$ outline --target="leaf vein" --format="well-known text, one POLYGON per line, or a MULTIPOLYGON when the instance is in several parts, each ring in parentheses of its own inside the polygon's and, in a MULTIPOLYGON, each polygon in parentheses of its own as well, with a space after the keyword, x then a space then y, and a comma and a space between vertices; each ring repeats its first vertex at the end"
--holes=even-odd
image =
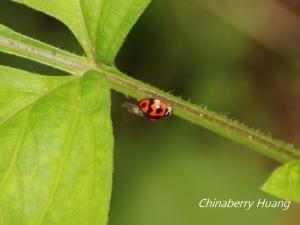
POLYGON ((111 49, 112 43, 115 43, 115 40, 120 29, 120 28, 126 19, 133 6, 135 2, 134 0, 132 0, 132 1, 129 7, 126 11, 116 30, 115 31, 114 35, 113 33, 113 38, 108 42, 110 43, 106 45, 106 50, 104 50, 104 55, 106 55, 111 49))
POLYGON ((93 43, 88 32, 87 24, 86 23, 80 0, 76 0, 75 2, 76 2, 78 7, 79 13, 79 19, 82 26, 84 35, 88 45, 89 45, 89 54, 91 54, 91 55, 95 62, 96 61, 95 52, 95 48, 93 43))
POLYGON ((71 152, 72 141, 73 141, 75 135, 76 129, 78 125, 80 117, 80 92, 79 90, 81 86, 81 82, 79 81, 77 98, 77 106, 78 106, 74 113, 72 121, 73 121, 70 125, 68 134, 69 133, 71 135, 66 135, 65 140, 63 146, 65 146, 65 150, 63 150, 62 155, 62 159, 60 164, 57 170, 54 180, 53 185, 49 192, 50 192, 49 196, 42 211, 37 223, 38 225, 42 225, 46 217, 49 210, 52 205, 55 198, 55 196, 61 183, 63 176, 63 174, 66 168, 67 161, 71 152))
MULTIPOLYGON (((102 11, 104 4, 105 0, 100 1, 102 0, 100 0, 99 3, 100 4, 97 14, 98 15, 97 20, 96 18, 97 23, 96 27, 95 32, 98 32, 99 30, 99 26, 102 13, 103 9, 102 11)), ((95 37, 95 41, 97 38, 98 37, 95 37)))
POLYGON ((92 169, 91 171, 92 175, 90 191, 90 195, 88 199, 88 207, 90 208, 89 213, 89 222, 91 222, 92 214, 91 200, 94 195, 93 195, 95 179, 95 175, 96 159, 96 153, 95 136, 95 131, 93 123, 91 123, 92 129, 93 145, 93 156, 94 156, 92 165, 92 169))
POLYGON ((31 107, 29 112, 28 114, 28 118, 24 125, 23 129, 19 133, 13 154, 7 169, 6 170, 1 180, 0 185, 0 197, 1 197, 3 193, 2 189, 4 188, 4 184, 6 183, 9 177, 12 172, 15 165, 17 161, 18 155, 21 148, 24 143, 27 129, 29 124, 29 122, 28 122, 32 112, 33 106, 31 103, 28 107, 31 107))
POLYGON ((36 103, 44 97, 51 94, 54 91, 68 84, 74 80, 75 79, 72 79, 65 82, 60 85, 59 85, 48 92, 35 98, 33 101, 26 105, 23 105, 15 110, 14 112, 0 121, 0 126, 4 124, 14 117, 16 115, 32 105, 36 104, 36 103))

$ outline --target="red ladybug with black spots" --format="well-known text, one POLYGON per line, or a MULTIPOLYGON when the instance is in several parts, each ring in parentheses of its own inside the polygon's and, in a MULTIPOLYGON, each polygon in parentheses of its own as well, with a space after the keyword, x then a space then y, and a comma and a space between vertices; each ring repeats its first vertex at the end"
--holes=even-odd
POLYGON ((139 107, 143 114, 153 121, 158 121, 163 118, 171 115, 172 111, 172 107, 168 106, 163 102, 158 99, 151 98, 147 98, 139 101, 139 107))
POLYGON ((139 101, 139 106, 129 103, 125 103, 124 102, 123 107, 127 108, 129 111, 140 116, 145 116, 149 118, 151 120, 156 122, 163 118, 171 115, 172 113, 172 107, 165 105, 167 104, 158 99, 150 98, 146 98, 139 101))

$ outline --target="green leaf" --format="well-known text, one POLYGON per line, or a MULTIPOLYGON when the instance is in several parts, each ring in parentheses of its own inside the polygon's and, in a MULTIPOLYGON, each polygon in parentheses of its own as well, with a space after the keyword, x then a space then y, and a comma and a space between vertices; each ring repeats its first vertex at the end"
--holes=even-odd
POLYGON ((113 143, 112 128, 110 116, 110 92, 105 76, 95 72, 88 72, 83 76, 53 77, 41 76, 6 67, 0 66, 0 205, 0 223, 12 225, 61 224, 72 224, 105 225, 107 221, 112 181, 112 153, 113 143))
POLYGON ((66 24, 78 39, 88 56, 95 59, 99 62, 107 64, 112 64, 126 36, 139 17, 151 0, 70 0, 66 1, 58 0, 14 0, 14 1, 25 4, 30 7, 43 12, 56 18, 66 24))
POLYGON ((275 170, 275 171, 263 186, 262 189, 263 190, 271 194, 283 199, 290 200, 298 202, 300 202, 300 161, 293 161, 282 166, 275 170))

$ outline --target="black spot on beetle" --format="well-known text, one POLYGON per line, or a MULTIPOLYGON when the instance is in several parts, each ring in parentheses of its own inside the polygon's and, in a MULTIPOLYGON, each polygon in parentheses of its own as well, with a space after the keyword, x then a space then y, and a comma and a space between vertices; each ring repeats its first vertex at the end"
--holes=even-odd
POLYGON ((150 106, 154 104, 154 99, 153 98, 149 98, 149 102, 150 100, 149 104, 150 106))
POLYGON ((150 107, 149 108, 146 113, 149 114, 154 110, 150 107))
POLYGON ((144 108, 145 108, 147 104, 145 103, 146 102, 142 103, 141 107, 144 108))
POLYGON ((152 98, 149 99, 149 103, 148 107, 149 107, 146 113, 149 114, 153 111, 152 106, 154 103, 154 99, 152 98))
POLYGON ((156 111, 157 114, 159 114, 164 110, 162 108, 158 108, 156 111))

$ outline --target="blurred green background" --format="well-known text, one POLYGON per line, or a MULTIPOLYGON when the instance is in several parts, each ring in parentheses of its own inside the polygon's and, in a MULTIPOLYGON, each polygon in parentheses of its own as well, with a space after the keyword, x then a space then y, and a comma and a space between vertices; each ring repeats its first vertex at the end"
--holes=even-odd
MULTIPOLYGON (((298 63, 300 54, 300 4, 291 0, 272 1, 268 0, 245 0, 239 2, 231 0, 154 0, 129 35, 115 63, 123 72, 183 98, 216 111, 221 112, 287 141, 300 146, 299 120, 300 106, 300 80, 298 63)), ((280 209, 253 209, 249 211, 242 209, 200 209, 197 204, 201 198, 208 198, 222 200, 232 199, 239 200, 257 200, 261 198, 276 199, 260 191, 260 187, 272 171, 278 164, 238 144, 232 142, 174 116, 157 123, 152 122, 129 113, 120 106, 126 101, 133 101, 113 91, 112 100, 112 111, 115 141, 115 156, 114 183, 109 225, 229 225, 236 224, 253 225, 296 225, 300 223, 299 207, 294 203, 287 212, 280 209)), ((19 32, 78 54, 84 53, 68 29, 62 24, 54 19, 7 0, 0 0, 0 22, 19 32)), ((27 60, 0 53, 0 63, 43 74, 60 75, 65 73, 27 60)))

